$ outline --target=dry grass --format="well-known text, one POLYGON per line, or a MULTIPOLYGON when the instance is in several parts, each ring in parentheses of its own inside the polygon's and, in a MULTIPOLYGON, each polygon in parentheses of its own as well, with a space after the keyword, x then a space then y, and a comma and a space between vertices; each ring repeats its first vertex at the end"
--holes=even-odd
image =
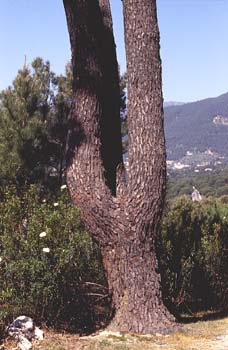
MULTIPOLYGON (((49 330, 45 330, 45 337, 44 341, 34 344, 33 350, 116 350, 197 350, 228 350, 228 318, 223 318, 223 319, 212 321, 202 321, 195 323, 184 325, 182 330, 166 336, 159 335, 151 336, 149 335, 143 336, 113 333, 105 331, 95 335, 84 337, 79 337, 78 335, 66 334, 62 334, 49 330)), ((3 349, 12 350, 15 344, 9 343, 5 343, 3 349)))

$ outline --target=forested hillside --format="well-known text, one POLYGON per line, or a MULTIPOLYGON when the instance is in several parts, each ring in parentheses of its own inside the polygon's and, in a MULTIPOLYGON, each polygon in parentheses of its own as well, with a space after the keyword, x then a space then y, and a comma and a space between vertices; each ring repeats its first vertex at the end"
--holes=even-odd
POLYGON ((224 168, 226 169, 220 170, 221 169, 216 170, 212 173, 205 173, 197 174, 193 172, 186 173, 182 174, 173 172, 168 178, 167 195, 167 199, 172 199, 179 196, 184 195, 190 196, 193 190, 194 185, 200 192, 203 197, 207 197, 211 196, 216 197, 220 197, 228 194, 228 167, 224 168))
POLYGON ((215 98, 210 98, 192 103, 188 103, 181 105, 172 106, 164 108, 165 118, 165 127, 167 150, 168 159, 177 160, 183 157, 187 151, 194 152, 203 152, 209 149, 228 159, 228 126, 226 122, 228 119, 228 93, 227 93, 215 98))

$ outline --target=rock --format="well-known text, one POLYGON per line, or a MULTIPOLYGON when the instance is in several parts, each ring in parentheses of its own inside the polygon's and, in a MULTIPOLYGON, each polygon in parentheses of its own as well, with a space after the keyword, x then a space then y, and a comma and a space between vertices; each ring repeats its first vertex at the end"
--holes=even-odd
POLYGON ((20 336, 24 336, 25 337, 29 340, 33 340, 31 339, 34 338, 34 326, 33 321, 30 317, 24 316, 18 316, 20 317, 16 318, 8 328, 8 334, 13 337, 17 339, 19 339, 20 336))
POLYGON ((26 338, 24 336, 20 336, 19 339, 19 343, 18 341, 17 347, 21 350, 30 350, 32 348, 32 344, 31 341, 30 341, 26 338))
POLYGON ((34 333, 36 341, 37 340, 43 340, 44 338, 44 334, 42 330, 37 327, 35 327, 34 333))
POLYGON ((8 334, 19 342, 18 343, 17 345, 20 350, 28 350, 32 348, 32 341, 36 339, 37 340, 43 340, 44 336, 43 335, 43 331, 39 329, 40 328, 34 326, 34 322, 33 321, 30 317, 24 316, 20 316, 14 320, 9 326, 7 330, 8 334))

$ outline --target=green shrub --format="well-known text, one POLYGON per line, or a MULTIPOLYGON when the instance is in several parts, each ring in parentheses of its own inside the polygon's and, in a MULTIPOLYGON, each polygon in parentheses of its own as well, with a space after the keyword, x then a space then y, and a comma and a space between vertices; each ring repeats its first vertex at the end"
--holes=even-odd
MULTIPOLYGON (((11 187, 0 189, 0 332, 14 319, 21 314, 25 314, 33 318, 38 322, 57 327, 75 329, 91 329, 97 321, 106 321, 109 315, 107 289, 99 250, 85 230, 80 220, 80 211, 72 206, 66 189, 62 189, 56 197, 46 194, 41 195, 38 188, 32 185, 26 189, 18 189, 11 187)), ((192 310, 219 305, 226 306, 228 298, 228 202, 224 196, 221 200, 210 198, 198 203, 194 203, 186 197, 182 197, 168 205, 163 219, 160 239, 158 246, 165 301, 170 306, 177 311, 192 310)))
POLYGON ((160 265, 162 273, 165 298, 166 302, 177 310, 192 310, 200 308, 222 306, 227 302, 228 294, 228 204, 223 201, 211 198, 203 201, 199 203, 193 202, 186 197, 181 197, 170 205, 167 209, 163 220, 160 241, 158 247, 160 255, 160 265))
POLYGON ((13 186, 1 190, 0 215, 0 326, 1 330, 15 318, 21 314, 25 314, 32 317, 40 322, 45 322, 49 325, 61 325, 65 323, 82 329, 91 326, 96 316, 93 311, 95 303, 94 297, 87 294, 93 294, 87 286, 86 282, 105 284, 99 249, 84 229, 80 219, 79 211, 72 206, 66 189, 62 189, 56 198, 41 198, 38 189, 34 186, 30 186, 27 190, 18 192, 13 186))

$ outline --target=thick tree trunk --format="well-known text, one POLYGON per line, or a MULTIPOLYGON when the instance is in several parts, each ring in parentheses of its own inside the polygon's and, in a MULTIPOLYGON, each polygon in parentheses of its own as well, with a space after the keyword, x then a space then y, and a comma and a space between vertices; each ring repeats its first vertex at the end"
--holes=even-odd
POLYGON ((121 239, 112 246, 104 247, 102 250, 103 261, 106 272, 110 293, 112 296, 114 314, 108 329, 116 331, 140 333, 146 334, 163 333, 167 333, 178 328, 174 318, 165 306, 162 299, 161 281, 156 254, 156 250, 153 243, 149 240, 145 242, 137 238, 129 239, 121 239))
POLYGON ((160 276, 157 265, 156 253, 151 247, 151 245, 143 244, 139 240, 131 242, 127 241, 125 246, 121 241, 121 246, 117 248, 118 254, 114 248, 104 255, 104 263, 108 276, 109 287, 112 292, 113 300, 115 307, 115 314, 110 324, 109 328, 116 331, 143 333, 166 333, 173 329, 175 320, 164 305, 162 300, 160 276))
POLYGON ((161 65, 159 53, 159 35, 157 23, 155 0, 124 0, 125 34, 128 70, 128 94, 129 98, 128 111, 129 137, 129 173, 127 185, 119 173, 122 166, 119 102, 118 76, 109 0, 64 0, 72 51, 73 75, 74 84, 73 89, 74 97, 69 120, 67 180, 74 204, 80 207, 82 219, 100 246, 110 291, 112 295, 114 316, 109 327, 116 330, 143 333, 164 332, 174 327, 174 319, 163 304, 160 279, 155 248, 157 233, 163 206, 165 183, 165 153, 161 83, 161 65))

